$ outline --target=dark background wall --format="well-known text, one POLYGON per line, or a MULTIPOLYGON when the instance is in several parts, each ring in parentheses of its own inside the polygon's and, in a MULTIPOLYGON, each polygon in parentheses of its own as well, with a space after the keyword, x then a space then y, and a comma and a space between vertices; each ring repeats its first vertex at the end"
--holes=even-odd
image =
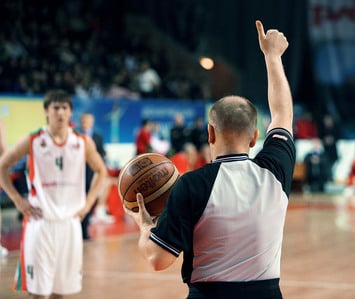
POLYGON ((16 66, 20 71, 23 61, 28 69, 37 64, 42 66, 42 76, 47 77, 47 81, 66 72, 69 77, 72 65, 66 66, 61 61, 68 48, 89 72, 92 78, 101 77, 101 82, 108 82, 119 70, 117 53, 125 55, 140 43, 150 47, 148 53, 164 79, 171 75, 178 76, 190 76, 200 83, 207 79, 211 93, 205 98, 213 100, 229 93, 241 94, 261 106, 266 105, 266 90, 267 84, 264 60, 258 44, 255 20, 260 19, 266 29, 277 28, 287 36, 290 45, 283 58, 285 70, 290 82, 295 104, 312 113, 314 118, 319 121, 325 113, 330 113, 344 127, 349 124, 354 126, 355 94, 355 2, 350 0, 264 0, 131 0, 43 1, 5 0, 0 2, 0 8, 4 16, 0 21, 0 91, 11 91, 17 88, 17 73, 12 60, 2 55, 4 41, 15 41, 26 48, 25 61, 18 60, 16 66), (212 71, 203 73, 197 62, 197 57, 207 55, 215 58, 216 66, 212 71), (16 87, 12 87, 13 80, 16 87))
MULTIPOLYGON (((299 103, 307 110, 311 112, 316 120, 320 120, 325 113, 332 114, 337 121, 352 123, 353 115, 355 108, 355 69, 341 85, 318 82, 315 73, 316 56, 313 38, 310 34, 310 28, 315 25, 315 18, 322 18, 328 21, 338 21, 350 24, 341 27, 341 31, 351 31, 354 25, 355 1, 337 1, 334 5, 332 1, 316 1, 300 0, 296 1, 274 0, 263 1, 253 0, 240 0, 236 1, 224 0, 217 1, 211 0, 192 0, 188 1, 178 0, 165 1, 155 0, 131 0, 126 5, 127 12, 141 13, 150 17, 161 29, 166 31, 190 50, 198 54, 206 54, 221 60, 233 68, 235 83, 235 92, 243 95, 262 105, 266 102, 266 79, 263 58, 258 46, 257 33, 255 27, 255 20, 260 19, 264 24, 264 29, 276 28, 285 33, 290 43, 289 48, 283 58, 286 73, 289 79, 295 103, 299 103)), ((355 55, 343 61, 340 53, 335 58, 337 64, 351 63, 355 67, 355 55)), ((330 42, 337 41, 336 31, 340 28, 336 26, 330 34, 330 42)), ((347 36, 353 48, 355 40, 355 31, 347 36)), ((214 76, 214 80, 225 80, 219 75, 214 76)), ((323 64, 322 60, 318 60, 317 64, 323 64)))
POLYGON ((164 30, 168 32, 192 51, 221 59, 232 65, 237 73, 237 85, 240 92, 256 101, 261 102, 265 101, 266 79, 263 58, 258 45, 257 34, 255 26, 255 20, 259 19, 263 22, 265 29, 276 28, 284 32, 290 42, 290 46, 284 57, 285 67, 293 92, 300 101, 307 101, 307 97, 314 99, 308 38, 307 13, 307 1, 303 0, 297 1, 285 1, 281 0, 259 1, 254 0, 248 1, 213 1, 209 0, 201 1, 186 1, 176 0, 166 1, 150 0, 146 1, 134 0, 126 7, 127 11, 141 13, 147 15, 164 30))

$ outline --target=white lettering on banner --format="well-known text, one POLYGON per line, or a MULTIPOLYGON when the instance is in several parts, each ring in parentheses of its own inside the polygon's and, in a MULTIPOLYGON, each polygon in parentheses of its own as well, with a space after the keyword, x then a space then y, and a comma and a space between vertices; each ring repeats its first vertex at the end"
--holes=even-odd
POLYGON ((309 4, 310 32, 311 38, 314 42, 336 40, 340 40, 355 41, 355 0, 309 0, 309 4))

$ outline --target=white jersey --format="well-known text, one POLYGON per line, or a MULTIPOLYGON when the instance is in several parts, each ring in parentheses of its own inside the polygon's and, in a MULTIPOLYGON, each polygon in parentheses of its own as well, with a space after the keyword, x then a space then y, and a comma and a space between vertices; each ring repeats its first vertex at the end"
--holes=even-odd
POLYGON ((86 141, 85 136, 70 129, 69 128, 67 140, 64 144, 56 144, 46 129, 41 129, 31 135, 31 141, 30 146, 28 182, 29 180, 29 200, 32 206, 41 207, 44 219, 51 220, 62 220, 73 216, 84 207, 86 198, 85 187, 85 151, 86 141))

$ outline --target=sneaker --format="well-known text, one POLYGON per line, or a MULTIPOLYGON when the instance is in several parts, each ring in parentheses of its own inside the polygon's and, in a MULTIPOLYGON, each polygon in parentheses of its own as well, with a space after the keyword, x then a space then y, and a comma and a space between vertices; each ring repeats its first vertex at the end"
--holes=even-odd
POLYGON ((103 215, 98 215, 94 214, 91 219, 91 222, 94 223, 102 223, 111 224, 115 223, 115 218, 112 216, 107 214, 103 215))
POLYGON ((0 245, 0 257, 4 257, 8 256, 8 250, 4 247, 0 245))
POLYGON ((107 214, 106 209, 104 206, 98 205, 100 206, 97 206, 92 216, 91 221, 91 222, 96 223, 100 222, 101 223, 112 224, 115 222, 115 218, 112 216, 107 214))

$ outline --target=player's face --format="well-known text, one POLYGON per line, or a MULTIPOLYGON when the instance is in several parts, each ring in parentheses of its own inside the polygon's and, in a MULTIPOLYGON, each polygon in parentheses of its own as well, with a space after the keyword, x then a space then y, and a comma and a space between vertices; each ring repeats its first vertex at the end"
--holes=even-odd
POLYGON ((68 126, 72 115, 72 112, 69 104, 68 103, 60 102, 52 102, 48 107, 46 110, 46 115, 48 122, 49 125, 51 125, 68 126))

